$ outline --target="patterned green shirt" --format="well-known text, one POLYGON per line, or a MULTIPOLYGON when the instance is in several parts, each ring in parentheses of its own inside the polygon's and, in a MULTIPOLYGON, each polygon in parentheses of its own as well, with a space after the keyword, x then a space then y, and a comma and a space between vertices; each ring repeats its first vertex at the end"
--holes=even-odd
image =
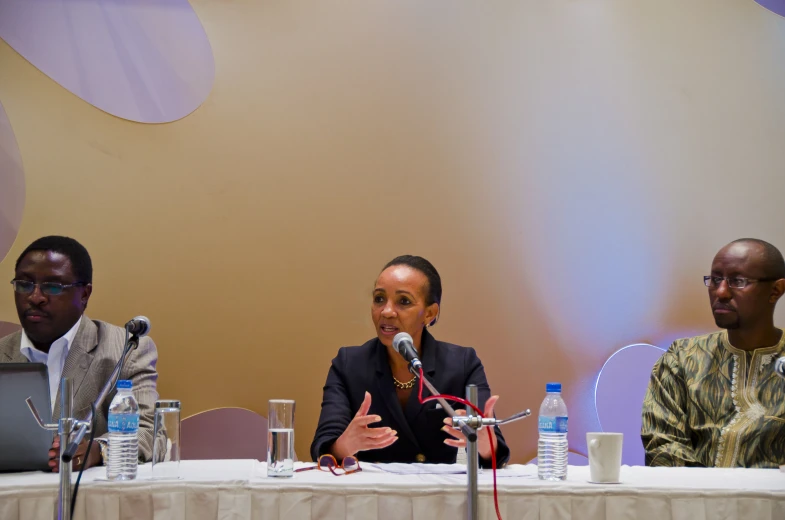
POLYGON ((677 340, 654 366, 643 406, 641 435, 646 453, 646 464, 652 466, 742 467, 773 468, 785 463, 785 381, 774 373, 774 361, 785 353, 785 334, 776 346, 746 352, 731 346, 726 330, 702 336, 677 340))

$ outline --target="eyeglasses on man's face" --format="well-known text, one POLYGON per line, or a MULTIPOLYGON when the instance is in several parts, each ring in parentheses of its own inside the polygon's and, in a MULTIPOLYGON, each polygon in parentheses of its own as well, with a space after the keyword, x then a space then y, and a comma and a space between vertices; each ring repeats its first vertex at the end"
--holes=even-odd
POLYGON ((339 476, 361 471, 361 468, 358 459, 352 456, 344 457, 340 465, 332 454, 324 454, 319 458, 316 466, 297 469, 295 472, 300 472, 314 469, 318 469, 322 471, 329 471, 333 473, 333 475, 339 476))
POLYGON ((41 293, 48 296, 58 296, 63 294, 68 289, 75 287, 89 285, 83 282, 77 282, 70 284, 65 284, 54 282, 50 282, 36 283, 24 280, 12 280, 10 283, 12 284, 16 293, 23 294, 30 294, 34 292, 36 285, 40 288, 41 293))
POLYGON ((738 289, 745 288, 747 285, 756 283, 776 280, 776 278, 767 278, 755 279, 737 276, 731 277, 709 276, 704 276, 704 283, 706 287, 715 288, 719 287, 724 279, 730 288, 738 289))

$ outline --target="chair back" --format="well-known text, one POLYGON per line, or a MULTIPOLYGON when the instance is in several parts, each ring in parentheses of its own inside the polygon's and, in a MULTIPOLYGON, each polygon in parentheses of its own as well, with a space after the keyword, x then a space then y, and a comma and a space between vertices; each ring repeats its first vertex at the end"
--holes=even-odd
POLYGON ((598 419, 601 427, 598 431, 623 433, 622 463, 626 465, 645 465, 645 451, 641 440, 642 416, 642 406, 651 376, 652 368, 665 351, 653 345, 645 344, 633 344, 616 351, 605 363, 598 377, 595 389, 595 401, 598 419))
POLYGON ((265 462, 267 456, 267 444, 268 432, 267 419, 252 411, 242 408, 218 408, 193 415, 181 420, 181 460, 234 459, 254 459, 265 462))
POLYGON ((21 328, 21 326, 17 324, 1 321, 0 322, 0 339, 15 332, 21 328))

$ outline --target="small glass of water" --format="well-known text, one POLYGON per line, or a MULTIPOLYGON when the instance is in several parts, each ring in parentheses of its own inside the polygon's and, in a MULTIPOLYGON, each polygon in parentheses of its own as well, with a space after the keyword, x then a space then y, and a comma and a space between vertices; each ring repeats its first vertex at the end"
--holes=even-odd
POLYGON ((155 404, 153 446, 152 475, 154 479, 179 479, 180 452, 180 401, 174 400, 157 400, 155 404))
POLYGON ((294 426, 295 400, 285 400, 273 399, 268 402, 268 433, 267 456, 267 473, 269 477, 292 477, 294 473, 294 426))

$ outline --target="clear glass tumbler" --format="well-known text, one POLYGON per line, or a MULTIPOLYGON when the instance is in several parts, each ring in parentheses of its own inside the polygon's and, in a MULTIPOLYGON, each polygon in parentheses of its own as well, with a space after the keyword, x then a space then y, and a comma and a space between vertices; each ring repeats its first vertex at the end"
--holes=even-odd
POLYGON ((158 400, 155 404, 152 473, 154 479, 179 479, 180 451, 180 401, 174 400, 158 400))
POLYGON ((267 474, 271 477, 292 477, 294 473, 294 434, 295 400, 285 400, 273 399, 268 402, 268 432, 267 455, 267 474))

